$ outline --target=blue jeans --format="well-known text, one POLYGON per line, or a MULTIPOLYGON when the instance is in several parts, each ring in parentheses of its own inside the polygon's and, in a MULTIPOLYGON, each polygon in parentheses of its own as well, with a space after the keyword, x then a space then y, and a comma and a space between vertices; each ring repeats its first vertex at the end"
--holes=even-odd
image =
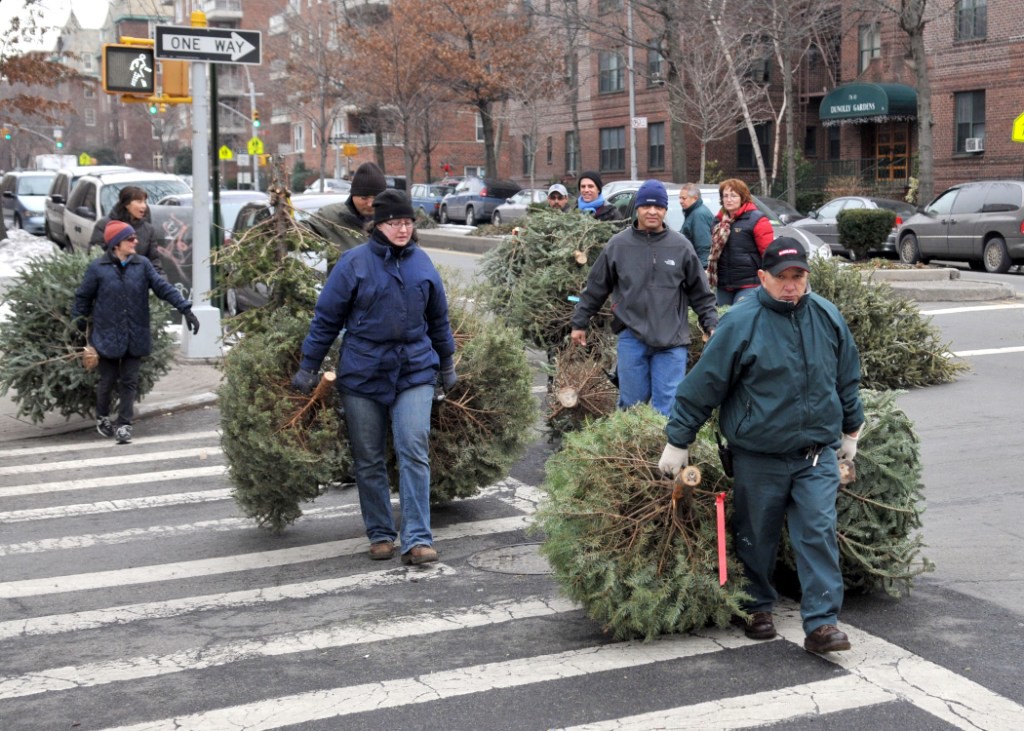
POLYGON ((390 407, 369 399, 349 394, 342 394, 361 510, 367 535, 371 543, 394 540, 398 537, 392 512, 387 465, 387 439, 389 423, 398 461, 401 526, 400 544, 404 553, 419 545, 431 546, 429 440, 431 407, 434 391, 433 385, 421 385, 401 392, 390 407))
POLYGON ((816 464, 804 451, 782 456, 756 454, 734 449, 734 546, 748 582, 746 590, 753 598, 746 611, 771 611, 778 594, 771 583, 784 520, 787 524, 801 588, 801 614, 805 633, 809 634, 823 624, 836 624, 844 593, 836 528, 836 501, 839 484, 838 464, 835 450, 827 447, 821 451, 816 464))
POLYGON ((617 348, 619 389, 618 408, 624 409, 635 404, 649 401, 657 411, 668 416, 679 384, 686 374, 688 347, 682 346, 661 350, 653 349, 635 337, 630 330, 625 330, 619 335, 617 348))
POLYGON ((716 289, 716 302, 718 306, 734 305, 746 298, 754 295, 759 287, 750 287, 732 290, 727 290, 720 287, 716 289))

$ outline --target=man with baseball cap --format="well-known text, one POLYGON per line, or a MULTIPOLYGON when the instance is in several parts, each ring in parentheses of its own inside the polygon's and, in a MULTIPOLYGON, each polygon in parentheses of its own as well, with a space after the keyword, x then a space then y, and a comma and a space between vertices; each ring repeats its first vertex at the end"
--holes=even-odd
POLYGON ((678 384, 685 377, 690 335, 688 308, 693 307, 705 332, 712 333, 718 321, 715 299, 693 247, 682 234, 664 225, 668 202, 665 185, 657 180, 647 180, 636 194, 636 220, 633 226, 614 235, 596 260, 572 318, 572 342, 586 346, 586 329, 590 319, 610 296, 615 317, 613 328, 618 332, 617 367, 619 386, 619 409, 647 401, 656 409, 667 416, 678 384))
POLYGON ((836 501, 839 484, 838 459, 854 459, 864 415, 859 393, 860 371, 858 351, 846 322, 834 304, 808 290, 809 268, 805 248, 793 238, 779 237, 766 248, 758 274, 761 286, 755 294, 729 309, 691 372, 678 388, 666 430, 667 442, 658 466, 666 476, 674 476, 688 461, 688 448, 715 408, 720 406, 719 425, 732 450, 734 475, 733 546, 743 566, 751 601, 746 605, 745 633, 750 639, 767 640, 776 636, 772 613, 777 594, 771 582, 784 520, 788 525, 802 591, 801 608, 806 650, 819 653, 851 649, 848 636, 836 627, 844 593, 836 531, 836 501))
POLYGON ((550 209, 564 212, 569 210, 569 201, 567 189, 562 183, 555 183, 549 187, 547 195, 547 202, 550 209))

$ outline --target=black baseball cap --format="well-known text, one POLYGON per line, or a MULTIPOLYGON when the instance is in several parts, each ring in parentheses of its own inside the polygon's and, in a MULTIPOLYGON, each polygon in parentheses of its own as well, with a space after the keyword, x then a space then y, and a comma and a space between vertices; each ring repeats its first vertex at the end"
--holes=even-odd
POLYGON ((800 242, 793 238, 783 236, 774 240, 764 252, 761 269, 776 277, 784 270, 794 267, 809 271, 807 256, 806 250, 800 242))

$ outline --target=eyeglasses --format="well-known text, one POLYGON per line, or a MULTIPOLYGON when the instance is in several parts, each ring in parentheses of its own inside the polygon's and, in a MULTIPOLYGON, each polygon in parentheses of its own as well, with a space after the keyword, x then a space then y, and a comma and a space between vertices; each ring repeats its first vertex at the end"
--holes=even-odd
POLYGON ((414 228, 414 222, 409 220, 392 220, 383 223, 394 229, 399 230, 405 228, 410 229, 414 228))
POLYGON ((136 235, 132 235, 127 237, 123 240, 128 241, 138 241, 138 237, 136 235))
POLYGON ((565 198, 566 197, 561 194, 557 193, 553 193, 548 195, 548 199, 551 200, 561 200, 565 198))

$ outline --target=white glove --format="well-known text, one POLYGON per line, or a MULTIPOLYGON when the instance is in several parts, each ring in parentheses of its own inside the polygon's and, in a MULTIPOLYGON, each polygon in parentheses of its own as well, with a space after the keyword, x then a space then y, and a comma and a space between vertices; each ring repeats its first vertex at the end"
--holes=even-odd
POLYGON ((682 467, 688 464, 688 449, 676 447, 671 444, 666 444, 658 464, 659 470, 668 478, 675 478, 682 467))
POLYGON ((839 459, 854 460, 857 452, 857 448, 858 436, 855 436, 844 434, 841 441, 841 445, 837 451, 837 455, 839 459))

